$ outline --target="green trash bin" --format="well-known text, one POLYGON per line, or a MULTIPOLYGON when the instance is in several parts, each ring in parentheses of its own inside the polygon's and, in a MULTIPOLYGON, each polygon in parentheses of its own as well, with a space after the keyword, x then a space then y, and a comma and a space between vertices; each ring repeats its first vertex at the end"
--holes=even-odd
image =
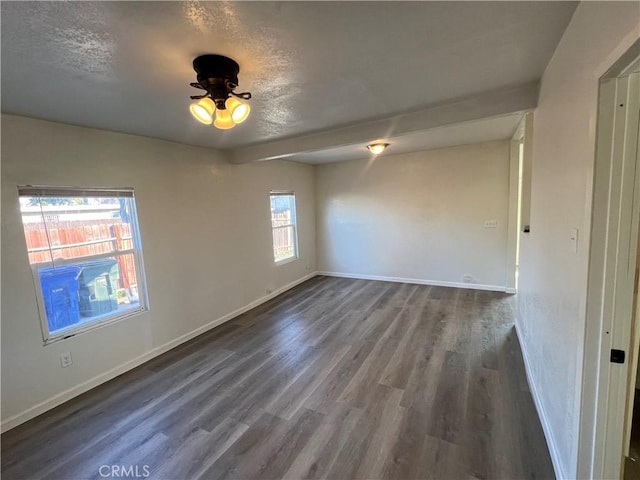
POLYGON ((117 309, 118 305, 117 300, 117 282, 120 276, 118 262, 114 259, 107 258, 93 261, 84 262, 76 264, 81 270, 78 278, 79 284, 79 309, 81 317, 92 317, 111 312, 117 309))

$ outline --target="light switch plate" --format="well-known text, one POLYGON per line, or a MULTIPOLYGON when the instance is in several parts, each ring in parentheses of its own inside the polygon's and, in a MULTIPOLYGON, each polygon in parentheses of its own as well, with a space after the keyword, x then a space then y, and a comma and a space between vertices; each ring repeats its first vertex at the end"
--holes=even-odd
POLYGON ((570 229, 570 239, 574 253, 578 253, 578 229, 574 228, 575 229, 570 229))

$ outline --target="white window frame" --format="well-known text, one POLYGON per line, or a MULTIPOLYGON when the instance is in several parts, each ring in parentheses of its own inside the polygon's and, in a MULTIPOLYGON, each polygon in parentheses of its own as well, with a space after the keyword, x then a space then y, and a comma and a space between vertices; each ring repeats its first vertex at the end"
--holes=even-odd
POLYGON ((295 261, 299 259, 298 237, 297 220, 297 208, 295 191, 285 190, 271 190, 269 196, 269 210, 270 214, 269 217, 271 225, 272 249, 272 253, 275 265, 281 265, 295 261), (293 200, 292 223, 286 225, 282 225, 274 227, 271 212, 271 196, 292 196, 293 200), (291 226, 293 230, 294 245, 294 254, 291 256, 280 260, 276 260, 275 247, 273 236, 274 231, 278 229, 290 228, 291 226))
POLYGON ((131 218, 130 224, 133 248, 112 252, 90 255, 68 259, 57 259, 50 261, 30 264, 35 291, 44 346, 62 340, 138 315, 149 310, 146 282, 142 252, 142 243, 139 228, 137 210, 133 188, 66 187, 50 186, 18 185, 19 198, 31 196, 52 197, 58 196, 81 197, 86 196, 121 197, 125 196, 131 199, 131 218), (107 314, 102 318, 82 324, 58 330, 54 333, 50 333, 38 269, 48 266, 55 266, 72 265, 81 262, 106 258, 116 258, 130 254, 133 256, 135 269, 138 293, 138 306, 112 315, 107 314))

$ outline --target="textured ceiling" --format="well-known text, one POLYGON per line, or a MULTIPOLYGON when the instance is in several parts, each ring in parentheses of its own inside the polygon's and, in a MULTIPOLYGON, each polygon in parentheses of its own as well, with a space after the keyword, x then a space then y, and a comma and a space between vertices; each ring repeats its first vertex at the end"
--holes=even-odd
POLYGON ((1 2, 2 111, 67 123, 155 137, 195 145, 229 149, 375 120, 458 98, 539 80, 577 4, 572 2, 214 2, 1 2), (243 124, 227 132, 193 121, 188 111, 189 95, 198 93, 188 85, 196 78, 190 62, 202 53, 220 53, 234 58, 241 65, 239 90, 253 92, 251 117, 243 124))

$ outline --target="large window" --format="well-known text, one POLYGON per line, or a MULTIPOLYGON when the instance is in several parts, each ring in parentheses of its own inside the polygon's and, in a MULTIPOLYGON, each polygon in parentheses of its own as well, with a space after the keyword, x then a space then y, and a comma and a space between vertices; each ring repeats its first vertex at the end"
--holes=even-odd
POLYGON ((140 241, 133 189, 106 189, 43 187, 19 186, 20 206, 29 259, 32 270, 39 305, 44 341, 50 342, 147 309, 140 241))
POLYGON ((292 192, 271 192, 270 199, 273 240, 273 247, 274 259, 276 263, 281 263, 298 258, 297 239, 297 234, 295 200, 295 194, 292 192))

